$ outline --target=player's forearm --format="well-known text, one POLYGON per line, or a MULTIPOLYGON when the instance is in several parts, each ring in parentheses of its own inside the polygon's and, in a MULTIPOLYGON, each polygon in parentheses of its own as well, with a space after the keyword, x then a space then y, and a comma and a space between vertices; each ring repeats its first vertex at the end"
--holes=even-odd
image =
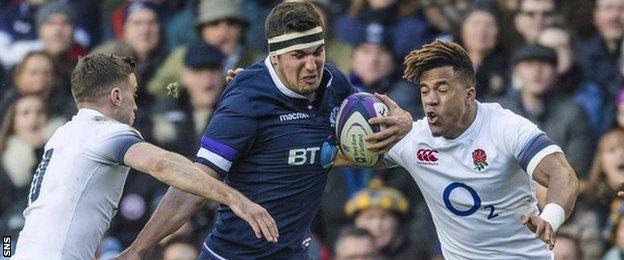
POLYGON ((175 188, 171 187, 161 201, 150 219, 129 248, 127 250, 143 255, 145 252, 153 247, 166 236, 176 231, 204 204, 205 200, 202 198, 179 190, 175 188))
POLYGON ((554 203, 564 208, 566 215, 566 219, 568 218, 573 210, 579 191, 579 182, 573 170, 569 167, 561 167, 551 174, 548 183, 547 201, 546 204, 550 203, 554 203))
POLYGON ((230 205, 238 200, 241 195, 235 190, 201 170, 184 157, 174 153, 169 153, 160 160, 159 160, 153 171, 152 175, 168 185, 189 193, 226 205, 230 205))

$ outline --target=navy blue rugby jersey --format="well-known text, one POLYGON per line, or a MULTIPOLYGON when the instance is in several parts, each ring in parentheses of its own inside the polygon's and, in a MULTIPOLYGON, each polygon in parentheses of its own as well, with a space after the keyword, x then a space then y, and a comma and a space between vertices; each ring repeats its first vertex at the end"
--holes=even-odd
POLYGON ((278 78, 268 58, 246 69, 236 77, 224 91, 202 137, 196 161, 208 166, 220 174, 225 182, 268 210, 277 223, 280 235, 278 243, 270 243, 265 240, 256 238, 250 226, 243 220, 239 218, 226 206, 221 206, 215 227, 204 243, 205 248, 218 256, 229 259, 281 258, 294 259, 307 258, 307 248, 310 242, 309 228, 318 208, 327 177, 335 152, 328 143, 334 132, 335 117, 341 102, 349 95, 356 92, 346 77, 333 66, 328 65, 324 67, 321 83, 313 101, 288 89, 278 78))

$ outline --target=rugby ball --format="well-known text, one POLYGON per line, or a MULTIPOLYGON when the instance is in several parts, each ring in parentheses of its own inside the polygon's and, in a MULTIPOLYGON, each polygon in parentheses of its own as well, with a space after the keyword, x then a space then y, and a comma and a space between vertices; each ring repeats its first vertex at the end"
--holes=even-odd
POLYGON ((336 119, 336 131, 337 143, 344 156, 350 161, 356 165, 364 167, 371 167, 375 165, 380 158, 380 156, 365 148, 365 144, 364 137, 369 134, 381 131, 380 125, 369 125, 368 119, 389 115, 389 111, 387 107, 383 102, 373 95, 368 93, 355 93, 346 98, 342 103, 339 109, 336 119))

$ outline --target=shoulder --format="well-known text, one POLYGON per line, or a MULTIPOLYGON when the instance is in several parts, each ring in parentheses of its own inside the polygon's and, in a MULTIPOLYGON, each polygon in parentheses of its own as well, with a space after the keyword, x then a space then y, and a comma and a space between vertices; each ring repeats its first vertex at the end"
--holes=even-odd
POLYGON ((118 136, 126 135, 130 135, 138 137, 143 139, 139 131, 132 127, 109 118, 101 116, 102 117, 95 117, 95 122, 96 126, 94 129, 94 139, 97 140, 107 139, 118 136))

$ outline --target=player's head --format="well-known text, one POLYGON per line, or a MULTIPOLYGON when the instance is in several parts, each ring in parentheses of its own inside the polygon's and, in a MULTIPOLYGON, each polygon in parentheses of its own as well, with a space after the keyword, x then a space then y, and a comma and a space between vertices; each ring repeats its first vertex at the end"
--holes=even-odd
POLYGON ((421 49, 415 50, 408 54, 404 61, 405 69, 403 78, 414 83, 420 87, 422 103, 433 136, 441 136, 452 139, 457 137, 469 126, 473 119, 475 111, 475 98, 476 94, 475 85, 475 75, 472 63, 467 53, 462 47, 455 43, 436 40, 432 43, 424 45, 421 49))
POLYGON ((79 108, 86 107, 94 108, 120 122, 132 125, 134 121, 137 108, 135 101, 135 97, 137 89, 137 80, 134 73, 135 67, 135 63, 133 58, 106 54, 94 53, 81 58, 74 69, 71 78, 71 88, 74 99, 79 108))
POLYGON ((320 84, 325 61, 324 40, 323 23, 319 14, 310 2, 285 2, 279 4, 271 10, 265 24, 265 35, 269 42, 270 60, 279 77, 288 88, 299 94, 308 95, 317 90, 320 84))

